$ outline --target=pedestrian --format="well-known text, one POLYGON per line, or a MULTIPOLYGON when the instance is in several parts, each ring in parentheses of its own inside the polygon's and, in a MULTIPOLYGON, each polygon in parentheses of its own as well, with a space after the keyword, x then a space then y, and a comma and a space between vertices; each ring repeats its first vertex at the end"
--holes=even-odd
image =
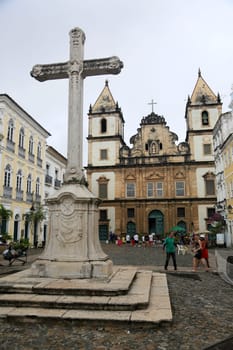
POLYGON ((134 239, 135 245, 137 248, 139 241, 139 235, 137 233, 133 235, 135 236, 133 237, 134 239))
POLYGON ((208 245, 207 240, 204 234, 201 234, 200 237, 200 244, 202 259, 204 259, 208 268, 210 268, 208 257, 208 245))
POLYGON ((164 267, 166 271, 168 266, 169 262, 171 256, 173 261, 174 270, 177 270, 176 257, 176 246, 175 242, 174 233, 175 232, 171 231, 167 238, 165 240, 163 244, 163 249, 165 250, 166 254, 165 266, 164 267))
POLYGON ((204 244, 202 243, 204 239, 202 234, 199 238, 199 235, 195 235, 194 238, 193 242, 193 246, 192 251, 194 255, 193 258, 193 272, 195 272, 197 271, 197 267, 201 264, 200 263, 204 266, 206 272, 207 270, 208 272, 208 268, 206 260, 204 256, 203 257, 203 252, 204 244))
POLYGON ((192 246, 192 251, 194 255, 193 258, 193 272, 196 272, 197 270, 197 268, 201 260, 201 250, 199 242, 199 237, 200 236, 196 235, 195 234, 192 246))
POLYGON ((148 248, 149 245, 149 236, 147 233, 145 236, 145 243, 148 248))
POLYGON ((149 246, 153 246, 154 243, 153 236, 152 234, 149 234, 149 246))
POLYGON ((126 243, 129 244, 130 244, 131 239, 129 234, 127 234, 126 237, 126 243))
POLYGON ((145 244, 145 236, 143 234, 141 238, 142 240, 142 247, 146 248, 144 247, 146 247, 145 244))

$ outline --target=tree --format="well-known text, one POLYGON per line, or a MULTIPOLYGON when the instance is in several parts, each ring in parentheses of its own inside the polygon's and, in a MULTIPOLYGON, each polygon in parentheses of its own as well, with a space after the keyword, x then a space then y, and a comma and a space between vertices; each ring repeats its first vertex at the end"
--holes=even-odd
POLYGON ((222 215, 218 213, 214 213, 210 219, 209 218, 210 226, 210 231, 216 234, 221 232, 225 224, 224 219, 222 215))
POLYGON ((25 221, 31 224, 31 232, 33 236, 34 244, 36 247, 38 239, 36 230, 37 228, 37 224, 45 219, 46 219, 46 213, 41 205, 40 205, 36 208, 35 209, 33 204, 30 210, 30 211, 24 214, 23 217, 25 221))

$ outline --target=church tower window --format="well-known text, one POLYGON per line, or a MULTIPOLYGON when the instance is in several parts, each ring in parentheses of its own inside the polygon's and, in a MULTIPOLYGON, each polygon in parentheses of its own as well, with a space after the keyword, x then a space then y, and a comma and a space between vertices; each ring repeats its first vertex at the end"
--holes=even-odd
POLYGON ((203 111, 202 114, 202 125, 209 125, 209 116, 207 111, 203 111))
POLYGON ((135 197, 135 191, 136 193, 135 188, 135 183, 129 182, 131 183, 127 183, 126 188, 126 196, 129 197, 135 197))
POLYGON ((177 181, 176 184, 176 196, 184 196, 185 194, 185 185, 184 181, 177 181))
POLYGON ((147 185, 147 197, 163 197, 164 194, 163 189, 163 182, 148 182, 147 185))
POLYGON ((107 132, 107 121, 104 117, 102 120, 101 118, 101 133, 103 133, 107 132))
POLYGON ((203 144, 203 151, 204 155, 211 155, 212 153, 212 148, 210 143, 205 143, 207 144, 203 144))
POLYGON ((101 149, 100 152, 100 159, 103 160, 107 160, 108 158, 108 154, 107 149, 101 149))
POLYGON ((97 180, 98 182, 99 198, 103 199, 107 199, 108 197, 108 182, 109 180, 105 177, 103 176, 101 177, 97 180))
POLYGON ((206 195, 209 196, 215 195, 215 177, 213 173, 208 173, 204 175, 205 187, 206 195))
POLYGON ((128 208, 127 210, 127 214, 128 218, 136 217, 135 216, 135 209, 133 208, 128 208))

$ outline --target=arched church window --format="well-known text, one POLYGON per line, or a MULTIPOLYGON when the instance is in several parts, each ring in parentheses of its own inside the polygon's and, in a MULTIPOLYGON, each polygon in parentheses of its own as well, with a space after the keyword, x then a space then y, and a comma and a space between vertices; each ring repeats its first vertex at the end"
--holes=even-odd
POLYGON ((156 145, 154 142, 151 144, 151 153, 154 154, 157 152, 156 145))
POLYGON ((202 114, 202 125, 209 125, 209 116, 207 111, 203 111, 202 114))
POLYGON ((107 121, 104 117, 102 120, 101 118, 101 133, 103 133, 107 131, 107 121))

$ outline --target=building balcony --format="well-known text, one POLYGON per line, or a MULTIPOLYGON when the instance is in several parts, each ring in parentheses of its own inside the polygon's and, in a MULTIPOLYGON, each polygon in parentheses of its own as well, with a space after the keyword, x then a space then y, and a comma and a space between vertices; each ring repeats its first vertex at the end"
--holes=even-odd
POLYGON ((16 188, 16 200, 21 201, 23 200, 23 196, 24 192, 21 190, 17 190, 16 188))
POLYGON ((35 156, 33 154, 29 153, 28 154, 28 160, 33 163, 34 163, 35 159, 35 156))
POLYGON ((45 184, 48 185, 52 185, 53 180, 52 176, 48 175, 46 175, 45 178, 45 184))
POLYGON ((19 146, 18 149, 18 156, 22 158, 25 158, 25 153, 26 153, 25 149, 19 146))
POLYGON ((8 198, 12 198, 12 188, 10 187, 3 186, 3 197, 8 198))
POLYGON ((41 159, 37 157, 37 166, 41 167, 42 169, 42 159, 41 159))
POLYGON ((61 181, 57 179, 55 179, 54 182, 54 187, 56 188, 60 188, 61 186, 61 181))
POLYGON ((11 151, 13 154, 15 151, 15 143, 12 141, 8 139, 7 140, 7 145, 6 146, 7 150, 11 151))

